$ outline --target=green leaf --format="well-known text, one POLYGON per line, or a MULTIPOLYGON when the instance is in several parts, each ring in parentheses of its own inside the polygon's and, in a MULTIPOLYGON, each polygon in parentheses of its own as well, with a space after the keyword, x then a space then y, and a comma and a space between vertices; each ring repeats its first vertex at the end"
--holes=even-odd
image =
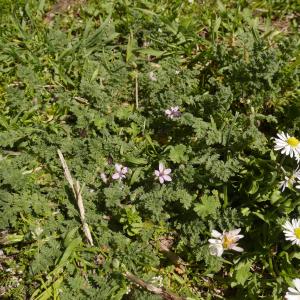
POLYGON ((133 51, 134 45, 136 45, 136 42, 133 36, 133 35, 132 31, 128 37, 128 42, 126 52, 126 62, 128 63, 133 60, 134 56, 133 51))
POLYGON ((59 262, 59 264, 58 264, 53 272, 55 274, 56 272, 54 271, 58 271, 66 264, 70 257, 72 257, 72 256, 78 248, 82 241, 80 237, 76 237, 78 238, 73 239, 70 243, 66 249, 59 262))
POLYGON ((239 284, 244 285, 247 280, 251 275, 250 268, 252 264, 252 261, 247 260, 246 262, 241 262, 235 267, 236 271, 235 276, 236 283, 239 284))
POLYGON ((258 191, 259 187, 259 185, 256 180, 253 180, 250 188, 248 192, 250 195, 254 194, 258 191))
POLYGON ((147 55, 154 56, 158 58, 162 56, 162 55, 166 53, 166 51, 162 51, 149 48, 145 49, 139 49, 138 52, 142 54, 147 55))
POLYGON ((204 218, 210 215, 215 215, 217 211, 221 206, 221 204, 219 200, 218 193, 215 189, 212 193, 214 194, 212 195, 203 195, 201 198, 201 203, 199 203, 195 204, 194 210, 197 214, 199 217, 204 218))
POLYGON ((142 168, 137 168, 133 173, 131 177, 130 184, 131 185, 132 185, 139 180, 140 175, 142 171, 142 168))
POLYGON ((126 162, 127 162, 138 165, 146 165, 148 161, 146 161, 148 160, 144 158, 140 158, 131 156, 124 156, 126 162))
POLYGON ((290 255, 292 259, 295 258, 299 260, 300 260, 300 252, 295 252, 290 255))
POLYGON ((104 118, 96 117, 95 117, 94 121, 93 119, 94 124, 98 130, 102 130, 105 126, 106 124, 106 120, 104 118))
POLYGON ((170 151, 169 158, 175 163, 180 163, 187 162, 188 158, 188 157, 186 154, 186 146, 182 144, 177 145, 175 147, 171 146, 170 147, 170 151))

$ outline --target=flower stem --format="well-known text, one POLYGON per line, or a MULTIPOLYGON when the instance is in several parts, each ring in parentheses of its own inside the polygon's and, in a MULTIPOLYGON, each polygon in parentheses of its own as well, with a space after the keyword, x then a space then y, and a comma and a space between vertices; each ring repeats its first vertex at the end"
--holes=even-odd
POLYGON ((228 205, 228 188, 227 184, 225 184, 223 190, 224 199, 222 200, 224 200, 223 204, 223 208, 226 208, 228 205))

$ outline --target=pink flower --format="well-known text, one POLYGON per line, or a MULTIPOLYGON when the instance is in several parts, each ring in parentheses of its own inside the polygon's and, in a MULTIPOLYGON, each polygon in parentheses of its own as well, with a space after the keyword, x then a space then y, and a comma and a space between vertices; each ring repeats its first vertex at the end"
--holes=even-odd
POLYGON ((161 163, 159 163, 159 170, 155 170, 155 172, 156 180, 157 178, 162 185, 164 182, 165 181, 172 181, 172 179, 169 174, 171 173, 171 169, 165 169, 164 165, 161 163))
POLYGON ((165 112, 166 116, 170 118, 171 119, 177 118, 180 117, 181 113, 178 106, 174 106, 176 107, 170 107, 170 109, 165 110, 165 112))
POLYGON ((116 174, 115 172, 112 176, 112 179, 117 180, 119 179, 120 180, 127 177, 124 175, 128 172, 128 168, 123 166, 124 165, 119 164, 115 164, 116 174))

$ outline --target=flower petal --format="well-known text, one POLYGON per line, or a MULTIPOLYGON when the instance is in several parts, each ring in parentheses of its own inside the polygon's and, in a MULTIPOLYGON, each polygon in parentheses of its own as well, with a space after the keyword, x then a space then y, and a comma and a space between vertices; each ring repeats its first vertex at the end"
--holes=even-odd
POLYGON ((221 244, 222 246, 222 241, 219 239, 210 239, 207 241, 211 244, 221 244))
POLYGON ((112 175, 112 179, 116 180, 120 178, 120 173, 116 173, 112 175))
POLYGON ((170 181, 168 182, 172 181, 172 179, 169 175, 164 175, 162 176, 165 181, 170 181))
POLYGON ((163 163, 160 162, 159 165, 159 169, 160 173, 163 173, 164 169, 164 167, 163 163))
POLYGON ((245 250, 242 248, 237 246, 233 246, 232 249, 233 250, 237 251, 238 252, 242 252, 245 250))
POLYGON ((290 300, 300 300, 300 295, 296 294, 292 295, 294 294, 286 293, 285 298, 285 299, 290 300))
POLYGON ((171 169, 165 169, 164 172, 165 176, 166 175, 171 173, 171 169))
POLYGON ((115 168, 117 172, 121 172, 122 165, 120 164, 115 164, 115 168))
POLYGON ((211 255, 221 257, 224 251, 223 246, 220 244, 213 244, 209 245, 209 250, 211 255))
POLYGON ((233 236, 237 235, 241 230, 241 228, 237 228, 239 229, 236 229, 229 231, 229 234, 233 236))
POLYGON ((293 280, 293 283, 296 288, 300 294, 300 279, 298 278, 297 278, 293 280))
POLYGON ((212 230, 211 233, 212 237, 219 238, 223 237, 222 236, 222 234, 216 230, 212 230))

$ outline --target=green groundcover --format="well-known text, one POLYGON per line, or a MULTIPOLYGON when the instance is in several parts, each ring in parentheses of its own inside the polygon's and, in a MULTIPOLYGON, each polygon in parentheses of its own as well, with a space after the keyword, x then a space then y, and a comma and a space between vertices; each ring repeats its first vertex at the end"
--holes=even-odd
POLYGON ((217 0, 99 0, 19 1, 0 0, 0 299, 54 299, 147 300, 162 299, 174 300, 219 299, 300 299, 300 172, 297 167, 300 160, 299 37, 300 6, 297 0, 217 0))

